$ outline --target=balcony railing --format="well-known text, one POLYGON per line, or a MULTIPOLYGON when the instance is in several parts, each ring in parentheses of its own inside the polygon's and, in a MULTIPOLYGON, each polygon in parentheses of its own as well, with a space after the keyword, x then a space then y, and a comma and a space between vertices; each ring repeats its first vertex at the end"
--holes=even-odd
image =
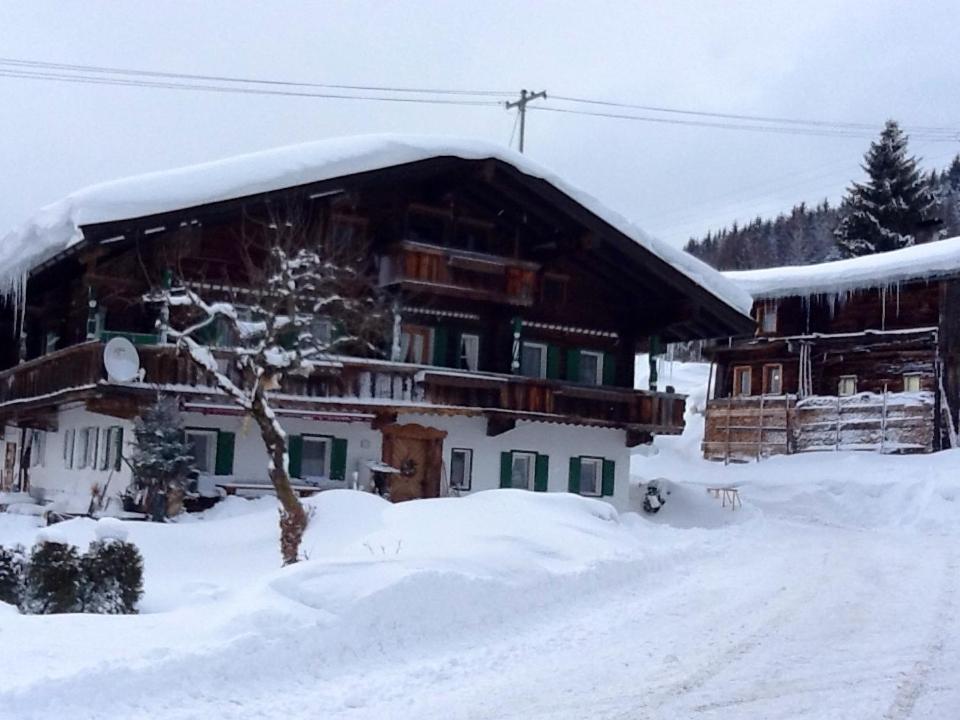
MULTIPOLYGON (((287 376, 273 395, 279 406, 310 411, 347 408, 373 413, 407 411, 478 415, 514 421, 523 419, 622 428, 638 433, 679 434, 684 426, 685 396, 673 393, 656 393, 623 388, 585 386, 553 380, 361 359, 336 357, 318 364, 309 376, 287 376)), ((219 395, 212 377, 170 346, 142 346, 138 347, 143 380, 126 383, 109 382, 102 365, 103 343, 89 342, 61 350, 0 373, 0 419, 19 408, 55 405, 63 396, 149 391, 158 386, 178 392, 215 397, 219 395)), ((228 349, 214 352, 222 369, 231 375, 228 349)), ((218 402, 229 404, 223 397, 218 402)))

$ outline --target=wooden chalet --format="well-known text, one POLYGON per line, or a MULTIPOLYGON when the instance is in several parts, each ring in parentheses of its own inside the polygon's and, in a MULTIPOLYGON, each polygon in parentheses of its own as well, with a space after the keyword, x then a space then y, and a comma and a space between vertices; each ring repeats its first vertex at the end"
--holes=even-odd
POLYGON ((955 446, 960 408, 960 237, 877 255, 809 266, 724 273, 754 296, 755 332, 715 346, 709 353, 714 364, 707 410, 703 454, 709 459, 736 460, 817 450, 871 450, 888 453, 927 452, 955 446))
MULTIPOLYGON (((166 271, 201 293, 217 293, 243 282, 236 242, 246 222, 281 206, 332 243, 363 243, 378 284, 394 297, 400 338, 387 340, 379 357, 337 357, 308 377, 289 378, 273 397, 290 436, 291 474, 323 488, 366 483, 376 463, 406 470, 391 479, 395 500, 502 486, 582 492, 626 504, 630 446, 683 430, 684 397, 670 390, 634 390, 634 353, 666 342, 741 334, 752 328, 743 294, 701 263, 662 246, 525 159, 493 146, 402 138, 362 139, 315 143, 90 188, 44 211, 44 219, 8 236, 0 250, 11 291, 0 316, 0 427, 5 427, 4 484, 47 494, 89 494, 92 485, 111 496, 131 482, 125 458, 133 419, 160 390, 178 395, 201 473, 228 490, 267 482, 262 442, 207 376, 157 336, 157 310, 141 299, 166 271), (139 350, 140 379, 120 383, 105 374, 103 344, 116 335, 130 338, 139 350), (25 260, 10 249, 30 247, 25 260)), ((210 337, 218 358, 230 356, 229 338, 210 337)))

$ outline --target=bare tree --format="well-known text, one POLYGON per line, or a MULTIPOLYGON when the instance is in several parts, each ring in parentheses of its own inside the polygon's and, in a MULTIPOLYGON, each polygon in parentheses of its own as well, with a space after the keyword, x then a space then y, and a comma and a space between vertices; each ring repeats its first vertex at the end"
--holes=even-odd
POLYGON ((282 390, 285 377, 310 375, 320 362, 334 355, 380 356, 390 324, 390 304, 376 286, 370 254, 365 243, 343 238, 324 237, 309 218, 289 209, 283 212, 272 211, 259 221, 245 218, 235 245, 245 277, 237 286, 210 291, 210 284, 178 280, 150 292, 147 299, 162 306, 160 323, 169 340, 194 363, 209 373, 219 389, 252 418, 258 427, 268 453, 268 473, 280 503, 281 552, 284 565, 296 562, 308 515, 290 484, 288 438, 272 406, 271 391, 282 390), (221 366, 210 348, 214 344, 229 347, 227 368, 221 366), (220 336, 221 343, 211 343, 210 335, 220 336))

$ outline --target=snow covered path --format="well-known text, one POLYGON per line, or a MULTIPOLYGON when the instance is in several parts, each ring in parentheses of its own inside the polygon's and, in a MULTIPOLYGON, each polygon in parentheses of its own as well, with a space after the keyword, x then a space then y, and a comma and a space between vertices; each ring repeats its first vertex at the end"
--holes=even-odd
MULTIPOLYGON (((476 587, 484 602, 511 603, 492 625, 489 618, 470 617, 477 605, 448 608, 458 635, 406 633, 386 612, 380 647, 371 653, 367 637, 356 637, 357 655, 343 654, 350 623, 334 635, 310 625, 272 627, 264 616, 258 632, 240 634, 235 641, 191 655, 164 658, 122 672, 93 668, 54 690, 43 682, 0 696, 0 717, 327 718, 767 718, 943 718, 960 706, 960 659, 956 537, 904 529, 866 529, 784 519, 771 512, 744 524, 711 531, 690 531, 699 541, 661 561, 616 562, 537 586, 526 598, 476 587), (324 643, 336 639, 340 656, 335 666, 324 657, 324 643)), ((442 595, 442 578, 426 589, 442 595)))

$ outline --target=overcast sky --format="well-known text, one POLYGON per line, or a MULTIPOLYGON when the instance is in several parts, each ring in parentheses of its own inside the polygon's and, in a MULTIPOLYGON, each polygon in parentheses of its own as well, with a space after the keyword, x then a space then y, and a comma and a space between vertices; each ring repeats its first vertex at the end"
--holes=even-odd
MULTIPOLYGON (((0 0, 0 55, 7 58, 326 83, 501 90, 546 89, 548 93, 715 112, 882 124, 890 116, 908 126, 960 126, 960 95, 958 91, 960 5, 956 2, 685 2, 499 2, 215 2, 31 2, 0 0)), ((514 115, 499 107, 451 107, 205 93, 177 90, 72 84, 0 77, 0 235, 36 208, 90 183, 274 146, 345 134, 393 131, 477 136, 506 145, 514 125, 514 115)), ((797 136, 638 122, 544 112, 528 114, 527 152, 658 236, 677 244, 733 220, 773 214, 798 202, 840 198, 869 142, 866 138, 797 136)), ((930 165, 943 166, 960 147, 960 142, 915 141, 911 148, 930 165)))

